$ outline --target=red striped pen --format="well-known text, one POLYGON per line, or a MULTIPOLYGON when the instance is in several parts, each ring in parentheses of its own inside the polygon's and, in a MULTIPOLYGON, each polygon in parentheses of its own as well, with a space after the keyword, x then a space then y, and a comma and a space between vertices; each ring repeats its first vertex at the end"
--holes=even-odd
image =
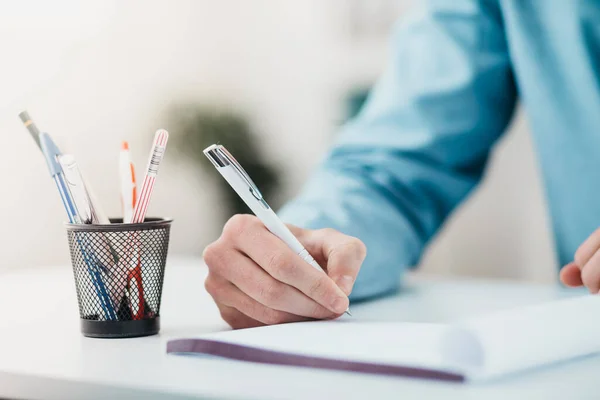
POLYGON ((141 189, 133 215, 132 223, 141 223, 144 221, 154 186, 159 167, 164 155, 169 135, 167 131, 163 129, 161 129, 156 132, 148 163, 146 175, 142 184, 141 189))
MULTIPOLYGON (((144 221, 153 190, 159 167, 164 155, 168 139, 168 131, 161 129, 156 132, 153 144, 151 150, 147 170, 133 214, 132 223, 141 223, 144 221)), ((127 285, 132 315, 134 320, 139 320, 144 318, 145 312, 145 304, 141 268, 141 242, 136 234, 133 239, 134 247, 127 281, 127 285)))

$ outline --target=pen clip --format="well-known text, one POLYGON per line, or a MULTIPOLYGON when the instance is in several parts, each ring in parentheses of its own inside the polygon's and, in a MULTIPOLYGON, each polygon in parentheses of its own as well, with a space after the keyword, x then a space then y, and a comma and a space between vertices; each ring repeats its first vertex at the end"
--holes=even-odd
POLYGON ((214 164, 215 161, 225 164, 221 166, 224 166, 228 164, 232 165, 239 175, 246 183, 249 187, 250 191, 257 200, 264 202, 263 197, 261 193, 255 184, 247 173, 241 165, 237 161, 233 156, 223 145, 217 145, 213 147, 206 150, 204 152, 212 157, 209 157, 214 164))
POLYGON ((57 158, 62 154, 58 147, 52 139, 46 132, 40 134, 40 145, 43 153, 45 157, 48 168, 52 177, 62 173, 62 168, 57 158))

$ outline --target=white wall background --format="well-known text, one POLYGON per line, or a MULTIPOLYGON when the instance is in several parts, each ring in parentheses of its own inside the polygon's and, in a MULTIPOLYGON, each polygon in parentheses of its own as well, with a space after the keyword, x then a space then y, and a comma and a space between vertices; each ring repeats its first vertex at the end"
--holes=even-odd
MULTIPOLYGON (((118 215, 117 154, 121 139, 129 139, 139 171, 144 165, 154 130, 164 122, 163 110, 173 101, 192 100, 217 102, 238 108, 251 116, 254 127, 264 135, 265 148, 285 172, 285 194, 291 196, 304 181, 327 147, 343 114, 340 101, 350 88, 373 81, 382 69, 386 55, 386 37, 380 26, 388 26, 384 19, 407 11, 409 0, 302 0, 253 0, 178 0, 32 1, 25 0, 0 4, 0 134, 4 143, 0 166, 3 172, 0 205, 4 221, 0 236, 0 269, 69 262, 63 226, 64 212, 41 155, 16 117, 26 107, 42 129, 50 132, 64 149, 75 154, 108 213, 118 215)), ((541 281, 555 280, 555 267, 541 189, 525 121, 520 117, 497 151, 485 183, 447 225, 423 261, 422 271, 449 274, 480 275, 541 281)), ((202 248, 219 234, 216 197, 202 184, 206 177, 180 161, 176 153, 168 150, 149 214, 175 217, 171 252, 201 254, 202 248)))

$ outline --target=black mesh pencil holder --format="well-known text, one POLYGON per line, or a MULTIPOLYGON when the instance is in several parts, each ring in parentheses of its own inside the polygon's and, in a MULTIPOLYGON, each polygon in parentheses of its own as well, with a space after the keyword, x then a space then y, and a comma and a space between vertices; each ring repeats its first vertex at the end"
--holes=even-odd
POLYGON ((156 334, 160 328, 159 315, 165 267, 168 249, 171 219, 147 219, 144 223, 134 224, 124 224, 115 218, 110 225, 66 224, 79 307, 82 334, 89 337, 110 338, 118 338, 144 336, 156 334))

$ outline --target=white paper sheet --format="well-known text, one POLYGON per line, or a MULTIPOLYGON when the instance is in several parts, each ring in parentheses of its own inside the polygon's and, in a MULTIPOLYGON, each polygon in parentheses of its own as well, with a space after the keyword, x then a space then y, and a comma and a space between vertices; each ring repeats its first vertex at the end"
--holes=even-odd
POLYGON ((200 336, 198 338, 291 354, 332 359, 421 368, 458 373, 471 380, 495 377, 564 360, 600 352, 600 296, 584 296, 498 312, 455 324, 431 324, 388 322, 333 321, 307 322, 216 333, 200 336))
POLYGON ((215 340, 274 351, 342 360, 360 361, 387 364, 396 364, 439 368, 442 364, 441 354, 438 346, 447 327, 443 325, 435 324, 375 322, 320 321, 278 325, 204 335, 200 338, 215 340))
POLYGON ((544 366, 555 362, 600 352, 600 296, 584 296, 498 312, 467 321, 446 335, 441 345, 441 356, 448 364, 458 366, 472 378, 482 378, 498 376, 530 368, 544 366))

